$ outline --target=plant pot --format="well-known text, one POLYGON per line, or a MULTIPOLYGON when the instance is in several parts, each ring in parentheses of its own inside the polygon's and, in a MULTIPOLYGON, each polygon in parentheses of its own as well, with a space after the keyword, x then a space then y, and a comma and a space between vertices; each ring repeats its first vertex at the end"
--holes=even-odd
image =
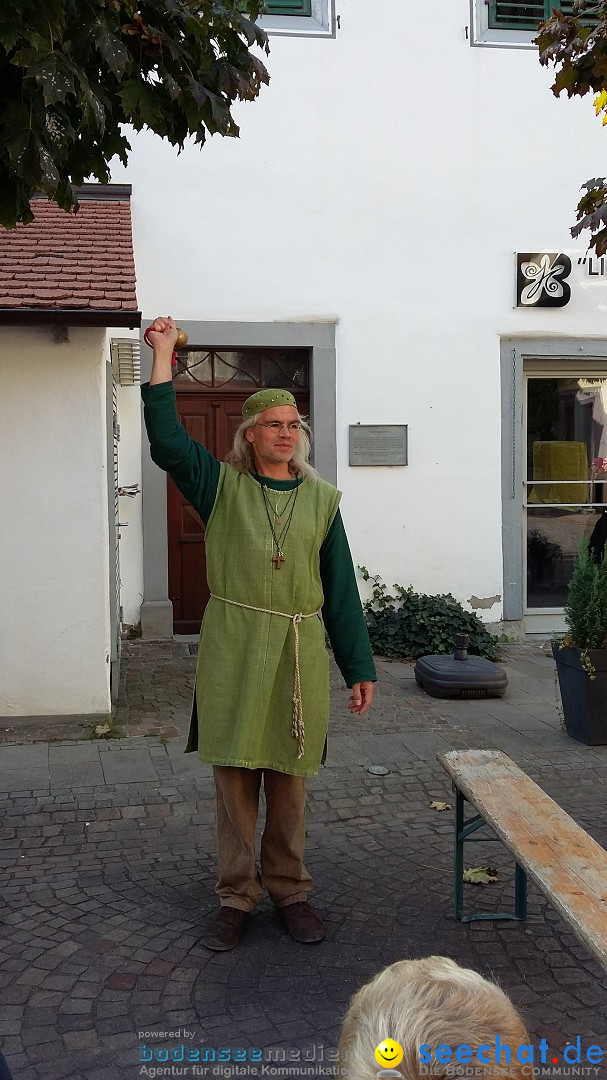
POLYGON ((583 649, 571 646, 561 647, 558 642, 552 642, 552 651, 557 667, 565 727, 567 734, 586 745, 607 745, 607 650, 587 650, 588 659, 597 674, 592 679, 582 665, 581 656, 583 649))

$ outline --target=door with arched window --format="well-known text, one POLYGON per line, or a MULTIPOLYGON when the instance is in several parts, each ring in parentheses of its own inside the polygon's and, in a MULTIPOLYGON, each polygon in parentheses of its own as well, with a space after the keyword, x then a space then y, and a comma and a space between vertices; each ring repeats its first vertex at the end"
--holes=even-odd
MULTIPOLYGON (((309 411, 309 348, 265 348, 211 349, 192 347, 179 354, 174 377, 179 419, 190 435, 202 443, 220 460, 224 460, 232 444, 234 434, 241 421, 241 408, 247 397, 264 387, 288 388, 294 395, 300 412, 306 416, 309 411)), ((173 606, 173 629, 176 634, 198 633, 209 593, 207 584, 203 522, 168 477, 167 502, 169 593, 173 606)))

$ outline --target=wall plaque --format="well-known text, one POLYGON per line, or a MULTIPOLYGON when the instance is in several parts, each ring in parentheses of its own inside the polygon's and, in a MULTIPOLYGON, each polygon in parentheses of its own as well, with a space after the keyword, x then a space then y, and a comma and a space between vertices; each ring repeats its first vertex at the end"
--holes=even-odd
POLYGON ((402 466, 407 465, 408 440, 407 435, 407 425, 362 425, 358 424, 349 426, 349 465, 354 466, 402 466))

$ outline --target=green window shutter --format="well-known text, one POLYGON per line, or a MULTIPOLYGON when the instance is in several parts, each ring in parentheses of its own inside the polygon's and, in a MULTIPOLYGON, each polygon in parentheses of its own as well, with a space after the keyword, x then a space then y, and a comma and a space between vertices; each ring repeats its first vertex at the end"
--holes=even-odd
MULTIPOLYGON (((572 14, 574 0, 538 0, 530 3, 525 0, 488 0, 489 16, 489 27, 496 29, 519 30, 536 30, 539 23, 550 16, 554 8, 559 7, 566 16, 572 14)), ((584 21, 593 22, 592 17, 584 21)))
POLYGON ((523 2, 523 0, 489 0, 489 27, 497 29, 518 30, 535 30, 540 22, 546 17, 545 9, 547 5, 543 0, 533 3, 523 2))
POLYGON ((311 16, 311 0, 266 0, 267 13, 279 15, 287 15, 311 16))

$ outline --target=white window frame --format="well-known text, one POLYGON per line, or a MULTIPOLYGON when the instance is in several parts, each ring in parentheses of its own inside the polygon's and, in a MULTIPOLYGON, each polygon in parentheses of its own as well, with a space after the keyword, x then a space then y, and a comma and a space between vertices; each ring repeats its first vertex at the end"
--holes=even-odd
POLYGON ((270 36, 301 37, 335 37, 336 28, 335 5, 335 0, 311 0, 311 16, 297 16, 268 14, 260 17, 257 21, 258 25, 270 36))
POLYGON ((517 48, 537 51, 537 46, 532 44, 533 38, 537 36, 537 31, 507 30, 489 28, 488 21, 489 10, 485 0, 470 0, 470 31, 469 38, 471 46, 479 46, 505 48, 517 48))

